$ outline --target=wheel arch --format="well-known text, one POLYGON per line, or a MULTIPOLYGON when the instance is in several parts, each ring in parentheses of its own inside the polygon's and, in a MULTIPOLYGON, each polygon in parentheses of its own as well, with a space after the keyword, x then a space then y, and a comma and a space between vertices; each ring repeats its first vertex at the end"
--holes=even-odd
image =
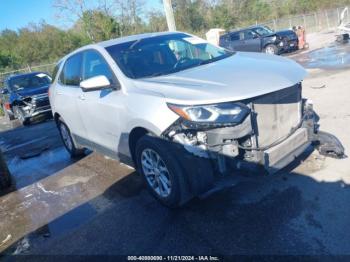
POLYGON ((58 120, 61 118, 60 113, 59 115, 56 111, 54 114, 54 120, 57 126, 58 123, 58 120))
POLYGON ((140 138, 148 134, 153 134, 151 131, 143 127, 134 127, 129 134, 128 145, 129 147, 129 151, 135 167, 137 167, 137 162, 135 158, 135 153, 136 145, 140 138))

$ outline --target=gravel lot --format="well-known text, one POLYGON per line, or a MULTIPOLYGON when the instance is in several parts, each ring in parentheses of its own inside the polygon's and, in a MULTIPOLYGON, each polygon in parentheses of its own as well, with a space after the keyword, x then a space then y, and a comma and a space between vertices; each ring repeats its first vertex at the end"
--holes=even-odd
MULTIPOLYGON (((0 197, 0 250, 5 254, 29 254, 84 255, 97 254, 152 255, 169 254, 228 255, 232 254, 251 255, 303 255, 350 254, 350 230, 348 224, 350 220, 350 160, 326 158, 311 150, 280 174, 269 176, 254 176, 236 177, 236 186, 201 200, 196 199, 181 209, 171 210, 160 205, 146 192, 134 170, 109 159, 94 153, 76 162, 71 161, 63 148, 52 120, 33 126, 0 132, 0 146, 4 149, 18 189, 0 197), (26 159, 21 158, 24 152, 39 151, 37 156, 26 159), (31 137, 39 139, 37 143, 26 143, 31 137)), ((350 71, 345 64, 334 68, 313 67, 304 83, 304 96, 312 99, 320 119, 321 129, 332 133, 340 139, 346 149, 350 149, 350 88, 350 71)), ((309 51, 290 56, 307 66, 309 51)), ((330 33, 318 37, 326 39, 316 49, 329 44, 334 39, 330 33)), ((1 118, 0 126, 3 130, 8 128, 1 118)))

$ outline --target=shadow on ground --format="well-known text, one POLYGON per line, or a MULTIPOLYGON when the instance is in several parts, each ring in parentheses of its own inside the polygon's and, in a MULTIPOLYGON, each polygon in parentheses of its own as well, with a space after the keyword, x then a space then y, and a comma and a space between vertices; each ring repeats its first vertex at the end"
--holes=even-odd
POLYGON ((146 192, 138 175, 133 172, 112 185, 97 197, 83 204, 28 235, 4 251, 3 254, 18 253, 36 255, 122 255, 199 254, 226 255, 233 254, 254 255, 258 254, 277 255, 295 255, 346 254, 350 252, 350 231, 348 227, 350 212, 348 205, 350 197, 349 186, 341 182, 319 182, 306 175, 293 172, 286 172, 272 176, 256 176, 242 177, 234 187, 215 194, 204 200, 195 199, 184 207, 172 210, 162 206, 146 192))

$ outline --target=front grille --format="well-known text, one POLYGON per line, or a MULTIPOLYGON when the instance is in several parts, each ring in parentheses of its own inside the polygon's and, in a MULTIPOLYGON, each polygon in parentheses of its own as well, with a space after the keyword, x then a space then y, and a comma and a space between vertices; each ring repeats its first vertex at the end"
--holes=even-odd
POLYGON ((289 134, 291 130, 299 124, 301 119, 301 105, 302 101, 301 94, 301 84, 296 85, 291 87, 258 97, 253 100, 253 106, 255 113, 255 130, 257 138, 257 145, 260 147, 268 146, 283 137, 289 134))
POLYGON ((46 94, 42 94, 34 96, 33 97, 33 101, 32 99, 33 104, 37 107, 41 107, 46 106, 50 104, 49 101, 48 95, 46 94))

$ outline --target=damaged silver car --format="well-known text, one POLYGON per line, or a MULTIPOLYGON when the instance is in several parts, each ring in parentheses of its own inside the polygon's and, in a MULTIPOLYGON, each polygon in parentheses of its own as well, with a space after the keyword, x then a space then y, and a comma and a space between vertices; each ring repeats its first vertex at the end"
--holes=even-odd
MULTIPOLYGON (((234 175, 236 170, 262 170, 274 173, 289 164, 313 142, 320 140, 311 101, 302 98, 302 81, 307 73, 300 65, 286 58, 255 53, 236 53, 210 44, 203 40, 188 33, 163 33, 139 35, 116 39, 87 46, 75 51, 61 60, 56 67, 57 74, 50 89, 50 99, 54 116, 64 144, 72 156, 80 155, 86 147, 135 166, 142 175, 150 191, 163 203, 169 206, 181 205, 194 197, 210 192, 218 180, 234 175)), ((327 146, 319 145, 326 153, 342 156, 344 150, 335 138, 331 137, 327 146)))

